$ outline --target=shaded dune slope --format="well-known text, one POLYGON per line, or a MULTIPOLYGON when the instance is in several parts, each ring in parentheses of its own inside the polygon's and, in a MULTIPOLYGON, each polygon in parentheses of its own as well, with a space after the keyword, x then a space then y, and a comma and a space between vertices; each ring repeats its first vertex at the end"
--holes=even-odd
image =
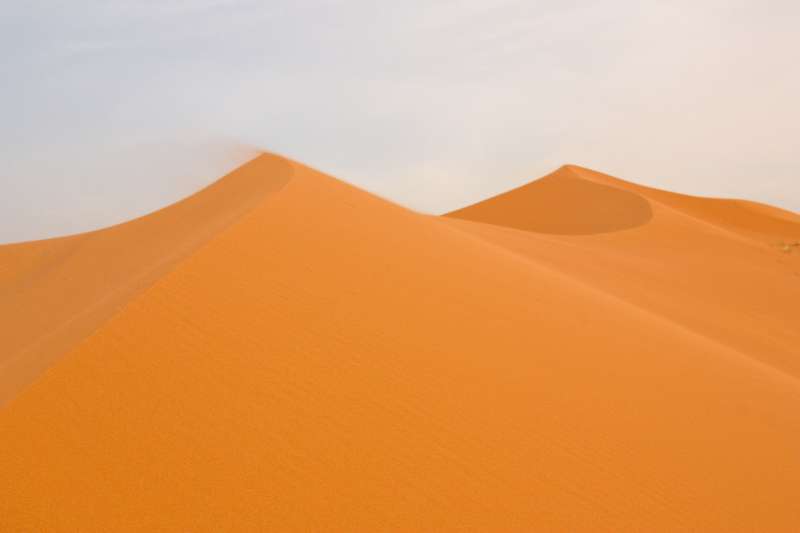
POLYGON ((800 240, 800 215, 774 207, 744 200, 709 198, 686 195, 647 187, 624 181, 596 171, 568 164, 567 169, 577 176, 591 182, 613 186, 640 194, 650 200, 672 208, 680 212, 728 230, 736 232, 759 241, 766 239, 771 241, 777 240, 800 240))
POLYGON ((0 342, 0 406, 8 400, 52 362, 105 321, 125 302, 161 276, 204 242, 259 203, 264 196, 279 189, 288 181, 289 163, 261 158, 246 165, 202 191, 170 207, 133 221, 101 230, 62 238, 0 246, 0 320, 4 330, 0 342))
POLYGON ((652 216, 652 210, 648 201, 637 193, 579 178, 566 166, 553 173, 526 185, 448 214, 450 217, 487 222, 528 231, 557 234, 595 234, 622 230, 639 226, 649 221, 652 216))
MULTIPOLYGON (((46 531, 214 531, 218 530, 453 531, 792 531, 800 517, 792 496, 800 480, 800 386, 793 376, 719 340, 601 288, 581 272, 554 269, 554 259, 521 252, 524 245, 476 230, 498 226, 418 215, 303 166, 264 155, 249 167, 267 178, 290 164, 289 183, 199 246, 55 364, 0 413, 0 529, 46 531)), ((638 232, 660 220, 656 205, 652 222, 631 230, 592 236, 547 236, 572 241, 557 246, 564 264, 586 261, 579 243, 638 232)), ((521 238, 531 232, 499 228, 521 238)), ((639 260, 635 246, 628 261, 639 260)))

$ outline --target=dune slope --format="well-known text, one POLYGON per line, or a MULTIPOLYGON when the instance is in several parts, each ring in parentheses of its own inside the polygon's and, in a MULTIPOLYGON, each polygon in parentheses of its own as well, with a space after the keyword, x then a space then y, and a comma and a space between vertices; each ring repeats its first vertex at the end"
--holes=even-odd
POLYGON ((724 229, 742 234, 758 242, 772 242, 776 239, 797 241, 800 237, 800 215, 770 206, 749 201, 698 197, 660 190, 631 183, 588 169, 568 164, 565 168, 581 179, 595 183, 613 186, 620 189, 638 193, 648 199, 724 229))
MULTIPOLYGON (((741 346, 619 294, 577 270, 560 270, 551 256, 540 257, 479 228, 499 228, 490 224, 425 216, 405 210, 296 163, 265 155, 249 167, 267 179, 289 164, 289 182, 174 265, 0 411, 0 529, 46 531, 310 531, 532 531, 792 531, 800 517, 792 496, 800 480, 800 384, 790 372, 755 357, 741 346)), ((575 264, 587 255, 580 244, 571 244, 575 264)), ((552 256, 566 258, 564 243, 552 256)), ((569 238, 590 241, 605 234, 569 238)), ((508 228, 516 236, 532 233, 508 228)))
POLYGON ((208 239, 259 203, 264 196, 279 189, 288 180, 289 164, 276 160, 260 159, 246 165, 201 192, 170 207, 133 221, 102 230, 62 238, 0 246, 0 320, 4 330, 0 342, 0 406, 41 373, 46 367, 106 320, 125 302, 157 279, 208 239))
POLYGON ((486 202, 495 205, 502 200, 502 216, 483 208, 481 203, 447 214, 453 225, 540 264, 545 264, 593 287, 663 316, 800 379, 800 313, 796 304, 800 298, 800 248, 787 251, 778 243, 800 241, 800 220, 766 206, 726 200, 699 198, 647 188, 579 167, 566 166, 543 179, 549 182, 546 196, 536 182, 486 202), (624 217, 632 218, 641 209, 628 207, 633 213, 624 213, 626 205, 609 203, 605 194, 584 194, 583 203, 603 206, 588 211, 573 202, 576 181, 597 184, 630 194, 647 203, 652 217, 645 223, 611 232, 599 231, 624 217), (582 219, 588 233, 604 233, 590 237, 558 234, 540 230, 519 231, 519 228, 541 228, 540 221, 553 217, 547 210, 537 209, 537 202, 508 201, 519 191, 529 200, 533 195, 562 211, 563 218, 582 219), (507 224, 512 219, 523 223, 507 224))
POLYGON ((545 264, 558 271, 567 274, 591 287, 630 303, 723 344, 796 378, 800 378, 800 314, 796 303, 800 298, 800 263, 796 257, 784 257, 780 251, 755 249, 740 242, 700 231, 701 227, 656 224, 630 233, 587 242, 526 233, 486 224, 469 223, 459 220, 452 223, 457 228, 496 244, 538 264, 545 264))
POLYGON ((567 167, 562 167, 553 173, 521 187, 456 211, 451 212, 446 216, 469 220, 490 221, 495 224, 530 231, 555 234, 577 235, 606 233, 640 226, 648 222, 652 216, 652 210, 649 203, 639 195, 622 189, 580 178, 567 167))

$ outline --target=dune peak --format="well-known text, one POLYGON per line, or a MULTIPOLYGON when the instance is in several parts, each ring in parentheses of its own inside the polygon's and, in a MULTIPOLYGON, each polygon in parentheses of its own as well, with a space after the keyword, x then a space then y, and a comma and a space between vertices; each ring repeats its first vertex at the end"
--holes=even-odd
POLYGON ((585 179, 574 172, 575 165, 564 165, 550 174, 527 184, 483 201, 449 213, 444 216, 476 221, 539 233, 570 235, 588 235, 620 231, 638 227, 647 223, 652 217, 652 209, 648 200, 637 193, 585 179))

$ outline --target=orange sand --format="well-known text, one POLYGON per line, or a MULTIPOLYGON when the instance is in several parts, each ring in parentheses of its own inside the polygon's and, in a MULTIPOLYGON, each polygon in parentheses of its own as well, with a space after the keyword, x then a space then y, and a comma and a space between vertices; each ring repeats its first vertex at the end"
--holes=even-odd
POLYGON ((32 380, 56 358, 103 323, 128 300, 159 278, 177 263, 261 201, 266 194, 277 190, 287 182, 290 167, 288 162, 263 158, 244 167, 195 195, 168 208, 139 219, 103 230, 62 238, 4 246, 0 246, 0 321, 5 326, 0 343, 0 406, 32 380))
POLYGON ((13 399, 0 412, 0 531, 795 531, 800 518, 795 494, 800 483, 800 250, 781 247, 800 238, 796 215, 742 202, 700 199, 639 187, 577 167, 565 167, 541 182, 441 218, 415 214, 293 162, 265 154, 199 195, 202 205, 188 210, 191 200, 127 225, 72 238, 0 248, 2 317, 10 335, 0 338, 4 361, 17 361, 2 392, 13 399), (42 349, 26 348, 54 335, 61 338, 42 349))

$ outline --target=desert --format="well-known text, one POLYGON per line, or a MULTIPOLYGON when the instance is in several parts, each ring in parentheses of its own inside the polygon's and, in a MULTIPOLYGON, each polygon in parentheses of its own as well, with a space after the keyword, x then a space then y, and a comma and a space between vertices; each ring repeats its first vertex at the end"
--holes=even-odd
POLYGON ((0 531, 793 531, 800 519, 795 493, 800 479, 800 215, 754 202, 695 197, 642 186, 570 164, 536 181, 441 216, 423 214, 390 202, 291 159, 265 152, 191 197, 136 220, 90 233, 0 246, 0 531))

